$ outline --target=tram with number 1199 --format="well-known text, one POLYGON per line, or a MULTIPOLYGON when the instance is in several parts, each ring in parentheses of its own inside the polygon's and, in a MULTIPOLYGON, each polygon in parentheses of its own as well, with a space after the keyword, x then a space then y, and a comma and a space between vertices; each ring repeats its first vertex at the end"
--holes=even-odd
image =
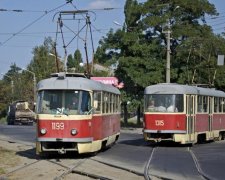
POLYGON ((144 103, 145 108, 144 113, 144 124, 143 131, 145 140, 157 142, 162 141, 172 141, 184 144, 191 144, 199 142, 203 142, 209 140, 219 140, 224 139, 225 133, 225 93, 221 91, 209 88, 205 88, 201 87, 166 83, 146 87, 144 93, 144 103))
POLYGON ((82 75, 63 73, 54 73, 51 78, 45 79, 39 82, 37 87, 38 95, 36 108, 37 128, 36 153, 41 155, 52 152, 56 152, 63 154, 67 152, 90 153, 99 151, 101 148, 106 147, 112 144, 119 138, 120 132, 120 94, 119 90, 111 85, 107 85, 97 81, 91 80, 82 75))

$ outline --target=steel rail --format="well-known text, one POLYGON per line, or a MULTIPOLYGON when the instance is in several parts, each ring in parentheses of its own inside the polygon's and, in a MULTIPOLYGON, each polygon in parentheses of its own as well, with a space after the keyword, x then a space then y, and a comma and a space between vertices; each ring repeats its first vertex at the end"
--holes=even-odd
POLYGON ((199 173, 204 179, 209 180, 213 179, 213 178, 204 173, 202 169, 201 168, 200 163, 199 165, 198 160, 194 153, 191 149, 190 147, 189 149, 188 149, 191 155, 197 169, 199 173))

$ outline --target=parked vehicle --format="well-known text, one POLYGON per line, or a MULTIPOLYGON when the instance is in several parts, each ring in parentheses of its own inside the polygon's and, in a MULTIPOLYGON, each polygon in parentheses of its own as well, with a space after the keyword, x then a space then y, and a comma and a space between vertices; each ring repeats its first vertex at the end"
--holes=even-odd
POLYGON ((33 123, 35 119, 35 115, 34 111, 29 108, 29 103, 27 101, 19 100, 20 101, 16 101, 9 105, 8 113, 7 117, 7 121, 8 125, 21 124, 33 124, 33 123))

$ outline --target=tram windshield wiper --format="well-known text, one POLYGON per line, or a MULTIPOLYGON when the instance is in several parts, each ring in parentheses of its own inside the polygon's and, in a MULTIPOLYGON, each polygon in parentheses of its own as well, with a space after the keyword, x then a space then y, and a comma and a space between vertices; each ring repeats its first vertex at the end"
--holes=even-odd
POLYGON ((68 116, 69 115, 66 111, 66 109, 62 107, 63 108, 57 108, 57 110, 56 114, 63 114, 68 116))

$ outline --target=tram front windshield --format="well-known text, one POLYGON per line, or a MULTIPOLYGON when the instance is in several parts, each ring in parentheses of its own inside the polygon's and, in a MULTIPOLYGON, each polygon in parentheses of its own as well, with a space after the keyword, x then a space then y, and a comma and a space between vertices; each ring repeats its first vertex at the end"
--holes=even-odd
POLYGON ((77 115, 88 114, 91 108, 91 100, 90 95, 88 91, 74 90, 43 90, 38 93, 37 109, 37 113, 42 114, 58 114, 73 115, 77 115))
POLYGON ((183 95, 177 94, 149 94, 145 95, 145 112, 161 112, 168 113, 179 112, 183 112, 184 110, 183 95))

